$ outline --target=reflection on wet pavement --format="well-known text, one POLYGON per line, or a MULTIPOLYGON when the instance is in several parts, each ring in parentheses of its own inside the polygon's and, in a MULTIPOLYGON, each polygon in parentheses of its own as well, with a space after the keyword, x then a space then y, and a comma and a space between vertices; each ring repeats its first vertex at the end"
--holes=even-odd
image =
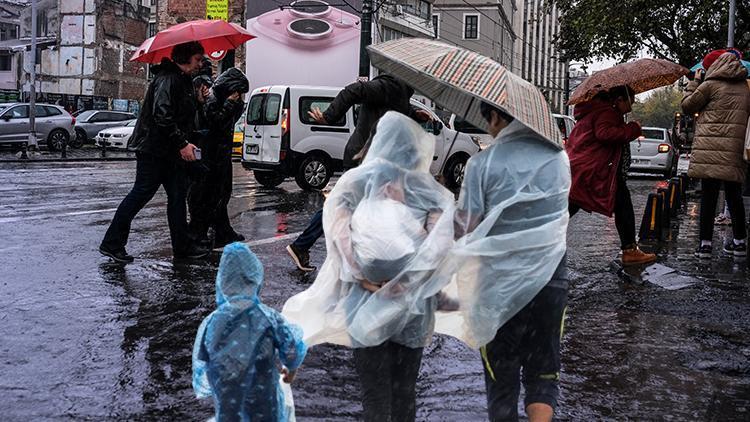
MULTIPOLYGON (((100 257, 96 249, 115 208, 132 183, 133 163, 101 164, 34 164, 0 167, 0 205, 2 278, 0 282, 0 393, 3 397, 3 420, 91 419, 96 420, 204 420, 212 414, 211 402, 195 400, 190 383, 190 356, 197 325, 214 307, 215 260, 184 262, 171 260, 163 191, 135 220, 129 250, 139 260, 123 268, 100 257)), ((692 255, 697 236, 697 205, 691 201, 683 218, 673 226, 671 242, 644 246, 658 252, 659 262, 699 281, 681 290, 667 290, 650 283, 628 283, 608 268, 619 250, 613 221, 581 212, 572 219, 569 231, 569 262, 573 275, 563 353, 563 367, 559 418, 563 420, 750 420, 750 299, 747 261, 736 261, 717 252, 711 261, 701 262, 692 255)), ((251 240, 273 239, 253 247, 267 268, 263 301, 279 310, 285 299, 308 286, 314 276, 296 271, 283 250, 289 240, 271 241, 277 237, 301 231, 323 202, 321 195, 302 192, 290 181, 275 189, 259 188, 248 173, 235 167, 235 192, 230 211, 235 227, 251 240)), ((483 374, 478 354, 450 338, 437 336, 425 355, 418 385, 418 421, 465 421, 486 420, 483 374)), ((323 346, 313 348, 294 386, 298 420, 357 420, 360 414, 359 388, 347 348, 323 346)), ((656 179, 630 180, 638 217, 656 179)), ((313 265, 321 265, 326 251, 322 241, 311 252, 313 265)), ((717 244, 727 231, 717 230, 717 244)))

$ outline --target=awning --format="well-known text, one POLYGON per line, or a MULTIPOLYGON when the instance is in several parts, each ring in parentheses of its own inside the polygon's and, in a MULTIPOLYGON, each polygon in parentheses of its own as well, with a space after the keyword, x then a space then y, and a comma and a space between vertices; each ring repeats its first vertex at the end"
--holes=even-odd
MULTIPOLYGON (((0 51, 20 51, 29 50, 32 43, 30 38, 23 38, 21 39, 16 39, 10 40, 0 41, 0 51)), ((53 37, 41 37, 37 39, 37 47, 45 47, 56 44, 56 39, 53 37)))

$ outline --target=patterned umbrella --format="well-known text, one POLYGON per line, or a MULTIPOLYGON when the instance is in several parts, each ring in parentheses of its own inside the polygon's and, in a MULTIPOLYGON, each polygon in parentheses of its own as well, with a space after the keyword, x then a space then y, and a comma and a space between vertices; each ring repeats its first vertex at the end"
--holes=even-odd
POLYGON ((480 105, 482 101, 493 105, 507 113, 543 137, 558 148, 563 149, 561 136, 545 98, 535 86, 512 73, 495 61, 479 54, 434 40, 408 38, 395 40, 368 47, 373 66, 404 81, 439 105, 453 112, 478 127, 486 131, 489 127, 480 112, 480 105))
POLYGON ((627 85, 637 94, 674 83, 681 77, 689 73, 688 69, 682 66, 666 60, 660 59, 645 58, 631 62, 620 64, 605 70, 597 72, 583 81, 574 91, 568 104, 573 105, 590 100, 598 93, 619 86, 627 85))

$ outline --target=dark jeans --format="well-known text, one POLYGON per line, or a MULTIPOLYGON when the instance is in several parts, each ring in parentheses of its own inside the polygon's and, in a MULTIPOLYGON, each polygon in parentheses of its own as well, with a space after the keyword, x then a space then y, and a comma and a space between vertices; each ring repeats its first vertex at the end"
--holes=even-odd
POLYGON ((416 383, 421 363, 423 348, 413 349, 388 341, 378 346, 365 348, 355 348, 353 353, 356 370, 359 376, 362 388, 363 418, 364 422, 410 422, 415 420, 416 410, 416 383))
POLYGON ((497 331, 495 338, 481 349, 484 367, 488 406, 489 421, 517 421, 521 371, 523 368, 523 383, 525 391, 525 406, 535 403, 544 403, 555 409, 559 392, 560 348, 564 316, 567 303, 567 289, 550 284, 546 286, 517 314, 497 331))
POLYGON ((205 238, 208 228, 213 226, 216 232, 216 239, 226 239, 235 236, 235 231, 231 226, 228 214, 228 205, 233 190, 231 151, 228 151, 212 163, 207 163, 208 169, 207 173, 191 184, 188 200, 188 205, 190 212, 190 230, 195 237, 200 239, 205 238))
POLYGON ((712 240, 714 228, 714 221, 719 192, 723 183, 727 202, 732 220, 732 226, 734 238, 739 240, 747 238, 744 205, 742 195, 742 185, 739 183, 722 181, 715 179, 701 179, 702 189, 702 194, 700 210, 700 240, 712 240))
MULTIPOLYGON (((633 248, 636 244, 636 237, 635 216, 631 196, 625 180, 618 175, 617 186, 615 200, 615 223, 621 243, 621 250, 633 248)), ((569 212, 571 217, 579 211, 580 207, 570 202, 569 207, 569 212)))
POLYGON ((293 245, 297 250, 308 251, 323 234, 323 225, 322 218, 323 210, 321 209, 313 215, 307 227, 293 243, 293 245))
POLYGON ((100 246, 110 250, 119 250, 124 248, 127 243, 132 221, 138 213, 153 197, 160 186, 164 186, 168 198, 167 213, 173 253, 180 253, 190 246, 190 240, 187 229, 186 212, 186 201, 187 179, 184 165, 177 159, 171 159, 138 152, 137 159, 136 178, 132 189, 120 204, 100 246))

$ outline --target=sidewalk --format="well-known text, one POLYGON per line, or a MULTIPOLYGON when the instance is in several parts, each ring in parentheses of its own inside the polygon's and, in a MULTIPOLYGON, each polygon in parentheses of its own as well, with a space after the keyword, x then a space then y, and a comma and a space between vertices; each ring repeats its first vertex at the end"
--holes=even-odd
POLYGON ((78 149, 69 148, 66 152, 66 158, 62 158, 62 152, 58 151, 52 152, 45 149, 28 153, 28 159, 21 159, 21 153, 15 150, 8 148, 0 149, 0 163, 4 162, 8 163, 41 162, 71 162, 94 161, 130 161, 135 160, 135 152, 116 149, 107 149, 104 157, 102 157, 102 149, 91 145, 87 145, 78 149))

